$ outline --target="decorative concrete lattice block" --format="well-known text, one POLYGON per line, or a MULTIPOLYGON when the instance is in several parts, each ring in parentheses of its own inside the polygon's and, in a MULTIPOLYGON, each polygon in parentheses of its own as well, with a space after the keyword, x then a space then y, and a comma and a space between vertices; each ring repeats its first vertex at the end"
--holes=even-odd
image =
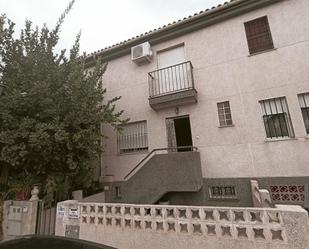
POLYGON ((236 230, 236 237, 239 239, 249 239, 248 228, 246 227, 238 227, 237 225, 236 230))
POLYGON ((179 222, 178 225, 178 231, 181 233, 185 233, 185 234, 189 233, 189 223, 181 222, 179 222))
POLYGON ((89 219, 89 224, 95 224, 95 216, 90 216, 89 219))
POLYGON ((125 218, 124 221, 124 228, 132 228, 132 219, 129 219, 125 218))
POLYGON ((192 223, 192 233, 195 235, 202 235, 203 233, 203 229, 202 224, 198 223, 192 223))
POLYGON ((281 229, 277 229, 273 228, 275 229, 270 229, 271 236, 271 240, 274 241, 283 242, 287 239, 285 239, 285 234, 283 230, 281 229))
POLYGON ((224 222, 231 221, 230 214, 229 210, 218 210, 219 221, 224 222))
POLYGON ((176 223, 173 221, 167 221, 167 231, 170 232, 176 232, 176 223))
POLYGON ((187 209, 185 208, 177 208, 177 217, 180 219, 187 219, 188 217, 187 213, 187 209))
POLYGON ((217 233, 216 224, 206 224, 206 234, 210 236, 217 236, 217 233))
POLYGON ((122 215, 122 207, 120 206, 115 206, 113 212, 114 210, 114 214, 117 215, 115 216, 122 215))
POLYGON ((158 218, 162 218, 163 216, 163 209, 161 208, 155 208, 154 211, 155 217, 158 218))
POLYGON ((250 216, 249 218, 250 220, 248 221, 255 223, 263 223, 263 220, 261 211, 251 211, 249 212, 250 216))
POLYGON ((98 217, 98 225, 103 225, 104 223, 104 217, 98 217))
POLYGON ((96 206, 94 205, 90 205, 90 213, 95 213, 96 211, 96 206))
POLYGON ((97 210, 98 215, 99 214, 103 214, 104 212, 104 206, 102 205, 98 205, 97 210))
POLYGON ((190 214, 190 218, 192 219, 196 219, 200 220, 202 216, 201 213, 202 213, 200 209, 196 209, 193 208, 189 209, 190 214))
POLYGON ((132 216, 133 215, 133 211, 132 213, 133 209, 131 206, 125 206, 124 209, 124 216, 132 216))
POLYGON ((105 221, 105 225, 108 226, 112 226, 113 224, 113 218, 111 217, 106 217, 105 221))
POLYGON ((164 222, 162 221, 158 221, 158 219, 155 223, 155 230, 158 232, 159 231, 163 232, 165 229, 164 230, 165 225, 164 227, 164 222))
POLYGON ((220 230, 221 228, 220 235, 221 236, 227 238, 233 238, 232 229, 233 228, 229 225, 220 225, 220 230))
POLYGON ((246 220, 245 216, 245 212, 240 210, 241 211, 234 211, 234 221, 237 222, 245 222, 246 220))
POLYGON ((279 212, 276 212, 268 211, 267 214, 268 221, 269 223, 280 224, 282 223, 282 218, 279 212))
POLYGON ((123 227, 123 219, 121 218, 115 218, 114 221, 114 226, 119 228, 123 227))
POLYGON ((176 217, 175 213, 176 215, 176 209, 174 208, 166 208, 166 218, 174 218, 176 217))
POLYGON ((151 217, 152 216, 152 212, 151 207, 145 207, 144 210, 144 216, 147 217, 151 217))
POLYGON ((140 205, 116 204, 81 204, 81 224, 89 226, 104 226, 112 228, 121 229, 143 230, 146 232, 169 233, 176 233, 184 235, 203 236, 211 236, 223 239, 244 240, 271 243, 287 243, 287 238, 283 224, 284 224, 281 212, 275 209, 241 208, 235 208, 231 209, 227 208, 197 207, 178 206, 140 205))
POLYGON ((133 211, 134 210, 133 214, 134 212, 134 216, 141 216, 142 212, 141 214, 141 208, 137 207, 134 207, 133 211))
POLYGON ((88 206, 86 205, 82 205, 82 213, 86 214, 88 211, 88 206))
POLYGON ((107 206, 106 206, 105 210, 105 214, 107 215, 111 215, 114 213, 112 212, 113 210, 112 211, 113 206, 109 206, 111 205, 107 206))
POLYGON ((215 217, 214 210, 206 209, 204 209, 204 219, 208 221, 215 221, 215 217))
POLYGON ((137 230, 141 230, 142 228, 142 220, 134 220, 134 229, 137 230))
POLYGON ((153 221, 151 220, 144 220, 144 229, 147 230, 153 230, 153 221))
POLYGON ((294 203, 304 202, 305 200, 305 185, 272 185, 271 187, 270 185, 270 190, 271 196, 273 201, 278 202, 296 202, 294 203))
POLYGON ((266 240, 265 229, 261 227, 254 227, 253 230, 253 235, 255 240, 266 240))

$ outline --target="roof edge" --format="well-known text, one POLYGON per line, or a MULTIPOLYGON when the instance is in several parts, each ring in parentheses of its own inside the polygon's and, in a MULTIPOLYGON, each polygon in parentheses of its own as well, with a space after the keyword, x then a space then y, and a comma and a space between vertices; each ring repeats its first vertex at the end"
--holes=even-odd
POLYGON ((102 50, 91 54, 86 57, 86 62, 89 67, 93 65, 97 59, 99 59, 105 62, 129 54, 132 47, 147 41, 152 45, 154 45, 180 36, 223 21, 250 11, 285 0, 232 0, 232 1, 206 11, 202 12, 191 17, 186 18, 180 21, 149 32, 111 47, 102 50))

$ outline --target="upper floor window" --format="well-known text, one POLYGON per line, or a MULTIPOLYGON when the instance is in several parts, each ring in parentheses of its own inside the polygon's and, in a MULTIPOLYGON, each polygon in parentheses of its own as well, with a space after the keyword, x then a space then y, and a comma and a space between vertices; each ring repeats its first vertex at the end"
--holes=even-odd
POLYGON ((146 121, 140 121, 142 122, 138 122, 126 124, 122 126, 122 130, 118 133, 117 140, 117 144, 119 154, 128 153, 142 151, 148 150, 148 142, 147 125, 146 121))
POLYGON ((223 102, 217 103, 218 113, 220 127, 231 126, 232 124, 232 119, 230 106, 229 101, 225 101, 227 102, 223 102))
POLYGON ((298 96, 299 102, 301 109, 306 130, 307 134, 309 134, 309 93, 305 93, 303 94, 299 94, 298 96))
POLYGON ((245 23, 245 28, 247 39, 250 54, 252 54, 275 48, 274 47, 272 37, 269 25, 267 16, 262 17, 245 23))
POLYGON ((158 69, 166 68, 178 64, 182 63, 186 61, 185 58, 184 45, 182 44, 175 47, 170 48, 160 51, 158 51, 157 55, 158 69))
POLYGON ((288 108, 287 102, 285 97, 276 98, 265 100, 260 101, 261 106, 263 115, 263 119, 267 138, 293 137, 294 137, 294 133, 288 108))

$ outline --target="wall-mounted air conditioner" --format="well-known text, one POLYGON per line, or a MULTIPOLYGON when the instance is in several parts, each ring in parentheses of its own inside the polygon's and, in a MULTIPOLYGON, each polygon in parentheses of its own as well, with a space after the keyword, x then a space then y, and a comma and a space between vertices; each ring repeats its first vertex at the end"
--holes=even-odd
POLYGON ((132 61, 139 65, 144 63, 148 63, 151 61, 152 53, 149 41, 144 43, 140 44, 131 48, 131 57, 132 61))

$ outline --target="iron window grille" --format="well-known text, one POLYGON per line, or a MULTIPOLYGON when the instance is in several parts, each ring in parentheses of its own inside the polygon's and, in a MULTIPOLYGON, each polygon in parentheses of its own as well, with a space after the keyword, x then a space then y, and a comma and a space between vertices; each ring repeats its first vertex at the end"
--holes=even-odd
POLYGON ((274 48, 274 46, 270 29, 267 16, 263 16, 265 17, 258 18, 245 23, 245 28, 247 39, 249 49, 249 53, 252 54, 272 49, 274 48))
POLYGON ((235 186, 228 185, 224 186, 220 185, 218 186, 209 186, 209 192, 210 198, 219 199, 236 199, 237 197, 236 189, 235 186))
POLYGON ((138 122, 126 124, 121 126, 121 131, 118 133, 117 140, 118 153, 122 154, 135 152, 146 151, 148 150, 148 140, 147 125, 146 121, 140 121, 142 122, 138 122))
POLYGON ((302 114, 305 126, 306 132, 308 135, 309 133, 309 93, 302 93, 304 94, 299 94, 298 97, 299 102, 301 109, 302 114))
POLYGON ((232 121, 231 111, 229 101, 227 101, 225 102, 217 103, 218 113, 220 127, 231 126, 233 124, 232 121))
POLYGON ((265 128, 266 133, 266 137, 271 139, 275 138, 294 137, 294 133, 290 116, 287 103, 285 97, 276 98, 265 100, 260 101, 261 106, 263 115, 263 120, 265 128))

